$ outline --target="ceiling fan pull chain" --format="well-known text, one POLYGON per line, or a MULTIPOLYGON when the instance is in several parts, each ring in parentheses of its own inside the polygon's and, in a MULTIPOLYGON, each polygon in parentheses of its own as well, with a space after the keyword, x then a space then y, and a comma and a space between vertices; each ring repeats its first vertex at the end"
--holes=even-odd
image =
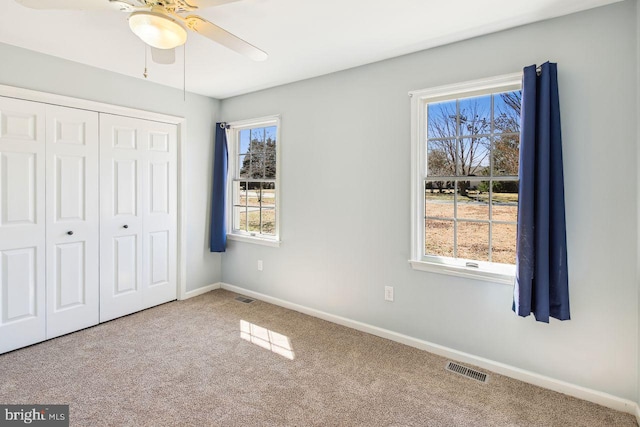
POLYGON ((146 80, 148 78, 147 65, 147 47, 145 43, 144 47, 145 57, 145 64, 143 75, 146 80))

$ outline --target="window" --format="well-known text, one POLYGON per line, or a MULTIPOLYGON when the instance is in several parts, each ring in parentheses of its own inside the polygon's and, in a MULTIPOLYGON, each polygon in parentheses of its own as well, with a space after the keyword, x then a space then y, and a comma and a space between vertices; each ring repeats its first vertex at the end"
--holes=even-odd
POLYGON ((517 74, 445 87, 412 92, 413 164, 413 239, 412 264, 414 268, 508 283, 512 283, 514 273, 518 201, 518 177, 521 83, 521 75, 517 74))
POLYGON ((233 239, 278 246, 279 224, 278 218, 279 208, 279 117, 271 117, 249 121, 230 123, 229 165, 230 177, 230 193, 231 207, 228 238, 233 239))

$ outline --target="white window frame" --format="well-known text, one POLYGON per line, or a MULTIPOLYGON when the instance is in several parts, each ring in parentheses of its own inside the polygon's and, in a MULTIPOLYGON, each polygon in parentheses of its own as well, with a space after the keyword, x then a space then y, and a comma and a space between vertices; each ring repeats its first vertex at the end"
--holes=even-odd
POLYGON ((425 239, 425 220, 424 183, 426 176, 427 105, 430 103, 484 95, 497 92, 503 92, 522 89, 522 73, 511 74, 409 92, 411 99, 411 137, 412 141, 411 162, 411 204, 411 258, 409 262, 413 269, 493 282, 513 285, 515 276, 515 266, 495 263, 471 260, 478 267, 471 267, 467 265, 468 260, 445 257, 431 256, 424 255, 425 239))
POLYGON ((229 159, 228 164, 227 205, 227 239, 232 240, 257 244, 274 247, 279 247, 280 243, 280 209, 281 204, 280 200, 281 196, 280 182, 281 170, 281 141, 280 136, 281 122, 279 114, 260 118, 237 121, 228 123, 228 155, 229 159), (276 167, 275 190, 276 203, 275 204, 275 234, 272 236, 262 235, 254 235, 234 229, 233 202, 233 183, 238 171, 238 166, 237 162, 239 147, 239 132, 242 130, 259 127, 266 127, 269 126, 276 126, 276 167))

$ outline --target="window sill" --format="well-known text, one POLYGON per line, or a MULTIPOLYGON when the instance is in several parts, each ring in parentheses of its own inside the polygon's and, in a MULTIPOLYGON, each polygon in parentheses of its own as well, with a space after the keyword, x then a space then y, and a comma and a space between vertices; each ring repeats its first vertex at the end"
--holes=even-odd
POLYGON ((506 273, 481 270, 474 268, 466 267, 462 266, 446 265, 423 261, 409 260, 409 262, 414 270, 424 271, 448 275, 472 279, 485 281, 513 286, 515 277, 515 275, 506 273))
POLYGON ((227 234, 227 239, 230 240, 238 241, 242 242, 255 244, 272 247, 279 247, 281 242, 275 239, 268 239, 251 236, 240 235, 236 234, 227 234))

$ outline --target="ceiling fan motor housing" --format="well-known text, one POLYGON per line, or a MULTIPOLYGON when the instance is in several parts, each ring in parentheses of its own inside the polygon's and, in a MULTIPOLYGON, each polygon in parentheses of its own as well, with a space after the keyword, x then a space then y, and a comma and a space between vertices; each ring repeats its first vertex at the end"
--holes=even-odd
POLYGON ((160 49, 172 49, 185 43, 187 39, 187 32, 179 22, 166 14, 165 9, 159 6, 155 6, 149 11, 139 11, 132 13, 129 17, 129 25, 131 29, 142 41, 151 46, 160 49))

